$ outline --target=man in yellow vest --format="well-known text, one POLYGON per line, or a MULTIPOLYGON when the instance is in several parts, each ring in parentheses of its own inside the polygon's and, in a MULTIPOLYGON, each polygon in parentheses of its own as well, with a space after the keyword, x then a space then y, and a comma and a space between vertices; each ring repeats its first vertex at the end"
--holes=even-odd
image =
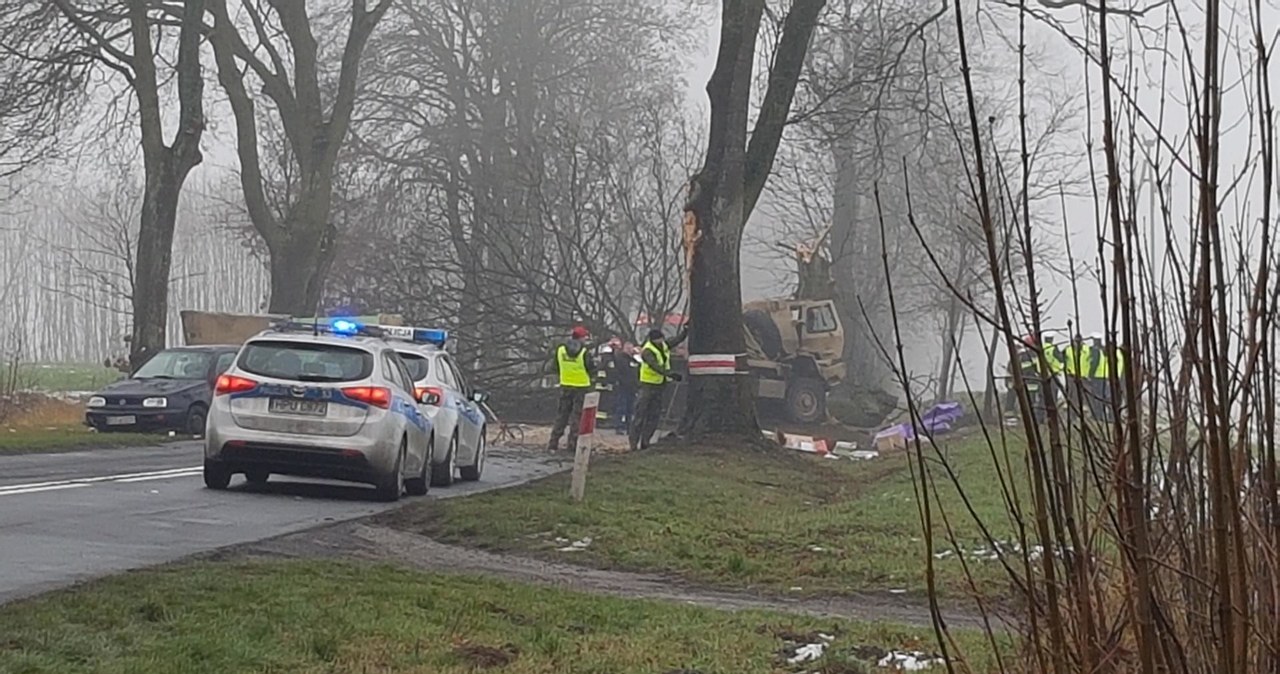
POLYGON ((667 381, 681 381, 683 376, 670 370, 670 350, 683 342, 687 335, 687 325, 669 344, 661 329, 652 329, 641 350, 638 396, 634 416, 629 431, 629 443, 631 450, 647 448, 662 418, 664 392, 667 381))
POLYGON ((560 388, 557 416, 548 444, 548 451, 557 451, 560 439, 568 428, 567 449, 571 452, 576 451, 583 405, 586 394, 593 389, 593 374, 596 370, 594 360, 588 346, 590 335, 585 326, 576 326, 571 333, 570 339, 556 348, 554 353, 560 388))
POLYGON ((1091 382, 1096 365, 1096 354, 1091 343, 1077 333, 1069 344, 1062 350, 1062 370, 1065 377, 1065 391, 1067 398, 1067 412, 1069 417, 1084 416, 1084 410, 1093 410, 1096 417, 1096 401, 1094 400, 1091 382))
POLYGON ((1105 346, 1100 348, 1102 353, 1094 373, 1095 393, 1100 400, 1099 407, 1101 414, 1101 419, 1109 423, 1115 419, 1115 411, 1113 407, 1113 384, 1119 385, 1118 380, 1124 375, 1126 365, 1123 350, 1117 345, 1113 345, 1108 341, 1105 346))

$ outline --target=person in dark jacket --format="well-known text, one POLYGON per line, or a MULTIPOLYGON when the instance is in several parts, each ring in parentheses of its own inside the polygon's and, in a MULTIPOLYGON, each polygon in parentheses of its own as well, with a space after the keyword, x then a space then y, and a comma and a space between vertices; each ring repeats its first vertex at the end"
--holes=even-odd
POLYGON ((618 435, 627 435, 633 414, 634 399, 638 382, 639 364, 636 358, 636 347, 630 341, 614 347, 608 367, 614 400, 615 430, 618 435))
POLYGON ((642 347, 639 377, 639 391, 636 403, 635 416, 630 427, 629 442, 631 450, 647 448, 661 420, 663 412, 663 399, 667 381, 681 381, 683 376, 670 370, 670 355, 672 348, 679 346, 687 336, 688 325, 668 344, 663 332, 656 328, 650 331, 648 339, 642 347))
POLYGON ((556 451, 561 438, 568 428, 567 450, 576 451, 583 405, 586 394, 593 389, 593 374, 596 370, 594 359, 588 347, 589 331, 583 326, 576 326, 571 333, 570 339, 556 348, 554 354, 559 381, 559 396, 557 416, 548 444, 548 451, 556 451))

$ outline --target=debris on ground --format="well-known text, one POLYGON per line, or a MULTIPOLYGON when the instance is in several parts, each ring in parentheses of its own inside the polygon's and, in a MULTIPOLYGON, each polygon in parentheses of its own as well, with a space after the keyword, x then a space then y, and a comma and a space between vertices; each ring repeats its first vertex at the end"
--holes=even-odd
POLYGON ((943 658, 914 651, 910 652, 891 651, 876 663, 878 667, 899 671, 922 671, 938 666, 942 666, 947 663, 943 658))
POLYGON ((785 636, 798 636, 796 635, 784 635, 780 633, 779 636, 790 643, 780 652, 780 656, 786 660, 787 664, 793 665, 815 661, 823 657, 834 638, 831 634, 816 633, 811 635, 800 635, 802 639, 786 639, 785 636))
POLYGON ((875 447, 881 451, 905 448, 906 442, 915 439, 918 431, 927 438, 948 433, 964 418, 964 410, 959 402, 943 401, 934 405, 920 415, 918 425, 910 420, 885 428, 874 436, 875 447))
POLYGON ((562 546, 556 549, 561 552, 578 552, 583 551, 589 548, 593 540, 591 537, 585 537, 572 542, 567 538, 557 537, 554 542, 562 546))
MULTIPOLYGON (((1020 556, 1024 550, 1017 541, 1006 541, 996 540, 989 546, 983 546, 967 549, 962 546, 952 549, 940 550, 934 554, 935 559, 942 560, 949 559, 961 552, 967 560, 976 561, 997 561, 1005 556, 1020 556)), ((1043 546, 1033 545, 1028 548, 1028 558, 1033 561, 1038 561, 1044 554, 1043 546)), ((1058 551, 1058 558, 1063 557, 1071 553, 1071 549, 1067 547, 1060 547, 1058 551)))

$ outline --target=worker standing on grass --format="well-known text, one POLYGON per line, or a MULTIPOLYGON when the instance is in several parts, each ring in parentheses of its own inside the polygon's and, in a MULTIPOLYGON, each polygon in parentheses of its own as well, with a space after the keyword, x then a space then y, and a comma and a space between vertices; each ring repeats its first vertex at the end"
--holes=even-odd
POLYGON ((613 410, 616 418, 614 426, 617 435, 627 435, 632 424, 634 400, 638 381, 639 364, 636 359, 636 349, 633 343, 625 342, 615 348, 611 355, 610 374, 615 398, 613 410))
POLYGON ((1118 386, 1118 381, 1123 377, 1125 370, 1125 362, 1124 353, 1118 345, 1114 345, 1108 340, 1102 351, 1102 356, 1095 372, 1097 393, 1100 399, 1100 407, 1102 414, 1102 420, 1109 423, 1115 420, 1115 410, 1113 406, 1113 384, 1118 386))
POLYGON ((580 420, 585 396, 592 389, 595 364, 588 347, 590 332, 583 326, 577 326, 572 329, 570 339, 555 349, 555 359, 559 380, 560 393, 556 420, 548 444, 548 451, 556 452, 561 437, 568 427, 567 450, 575 452, 579 434, 580 420))
POLYGON ((1083 419, 1085 409, 1093 409, 1091 381, 1096 366, 1094 361, 1095 355, 1091 344, 1077 333, 1063 351, 1062 364, 1065 377, 1065 389, 1067 397, 1067 412, 1069 417, 1074 417, 1078 414, 1083 419))
POLYGON ((655 328, 650 330, 647 340, 641 348, 641 359, 639 375, 639 391, 633 420, 630 426, 629 443, 631 450, 647 448, 662 418, 664 393, 667 381, 681 381, 683 376, 670 371, 670 350, 683 342, 689 332, 687 324, 669 344, 662 330, 655 328))
POLYGON ((1063 370, 1057 346, 1053 343, 1052 338, 1046 338, 1038 351, 1034 336, 1029 335, 1023 338, 1024 347, 1019 353, 1018 367, 1020 369, 1035 423, 1039 424, 1045 422, 1048 405, 1057 405, 1057 388, 1054 376, 1063 370), (1041 351, 1048 368, 1047 372, 1041 371, 1041 351))

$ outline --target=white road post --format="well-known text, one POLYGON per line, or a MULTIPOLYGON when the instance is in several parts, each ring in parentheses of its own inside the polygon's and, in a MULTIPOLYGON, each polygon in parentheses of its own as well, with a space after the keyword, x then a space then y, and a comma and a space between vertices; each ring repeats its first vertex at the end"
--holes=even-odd
POLYGON ((571 479, 571 496, 575 502, 582 502, 585 492, 585 484, 587 476, 599 402, 599 393, 594 391, 585 394, 581 417, 579 421, 579 433, 571 479))

